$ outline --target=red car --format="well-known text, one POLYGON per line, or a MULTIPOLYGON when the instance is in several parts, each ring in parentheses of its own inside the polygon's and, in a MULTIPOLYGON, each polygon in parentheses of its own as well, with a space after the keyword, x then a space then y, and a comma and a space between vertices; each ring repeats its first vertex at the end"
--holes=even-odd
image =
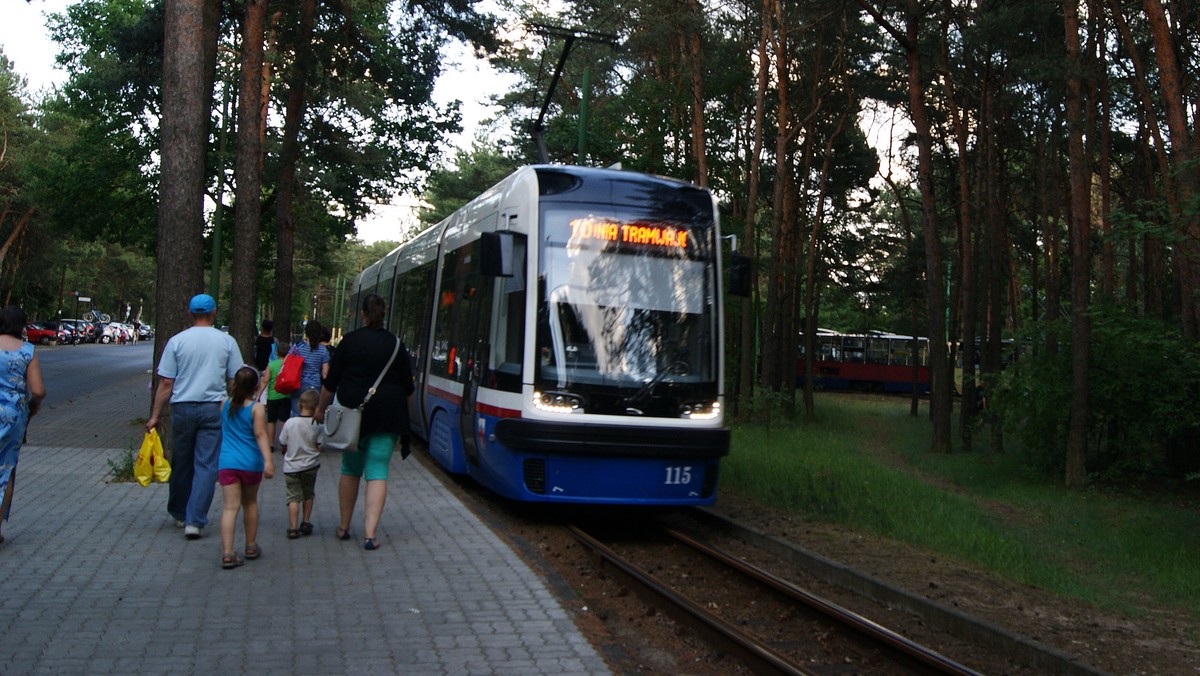
POLYGON ((29 342, 45 345, 59 340, 59 334, 57 330, 47 328, 35 323, 27 323, 25 328, 26 338, 29 342))

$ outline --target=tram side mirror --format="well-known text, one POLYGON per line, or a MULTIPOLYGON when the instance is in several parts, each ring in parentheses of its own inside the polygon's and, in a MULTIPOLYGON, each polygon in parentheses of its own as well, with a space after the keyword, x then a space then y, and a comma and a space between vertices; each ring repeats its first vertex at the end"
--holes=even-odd
POLYGON ((514 273, 513 248, 514 237, 512 233, 500 232, 486 232, 481 234, 481 273, 487 276, 498 277, 512 277, 514 273))
POLYGON ((751 270, 752 260, 749 256, 731 252, 729 274, 729 294, 740 297, 749 297, 751 293, 751 270))

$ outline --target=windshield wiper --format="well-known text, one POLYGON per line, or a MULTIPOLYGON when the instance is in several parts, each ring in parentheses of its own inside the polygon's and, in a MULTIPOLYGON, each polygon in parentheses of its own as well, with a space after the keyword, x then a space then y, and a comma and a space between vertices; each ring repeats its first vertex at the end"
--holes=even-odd
POLYGON ((687 376, 690 372, 690 367, 688 363, 680 359, 668 365, 657 373, 654 377, 646 381, 633 396, 625 399, 626 411, 640 416, 643 412, 631 405, 639 403, 651 394, 656 386, 669 375, 687 376))

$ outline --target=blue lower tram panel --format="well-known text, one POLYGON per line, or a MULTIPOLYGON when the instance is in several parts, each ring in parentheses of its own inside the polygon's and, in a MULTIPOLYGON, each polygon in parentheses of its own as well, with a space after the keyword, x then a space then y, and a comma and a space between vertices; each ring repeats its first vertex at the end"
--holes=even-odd
POLYGON ((514 462, 521 463, 507 476, 520 477, 520 486, 497 487, 498 491, 519 500, 658 505, 710 504, 714 501, 719 474, 719 459, 728 454, 730 434, 728 429, 694 429, 604 426, 584 424, 565 424, 517 419, 504 419, 496 422, 495 434, 514 462))

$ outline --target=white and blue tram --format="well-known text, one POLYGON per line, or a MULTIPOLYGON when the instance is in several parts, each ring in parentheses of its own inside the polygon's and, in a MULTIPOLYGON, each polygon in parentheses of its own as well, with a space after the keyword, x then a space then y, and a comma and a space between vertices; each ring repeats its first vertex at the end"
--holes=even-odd
POLYGON ((709 192, 688 183, 617 170, 541 164, 523 168, 364 270, 355 281, 351 308, 358 309, 362 294, 377 292, 389 302, 388 326, 410 348, 417 390, 409 405, 415 434, 428 441, 430 455, 449 472, 464 473, 504 497, 524 501, 658 505, 711 504, 715 499, 720 458, 729 452, 730 434, 723 424, 723 360, 720 231, 715 203, 709 192))

